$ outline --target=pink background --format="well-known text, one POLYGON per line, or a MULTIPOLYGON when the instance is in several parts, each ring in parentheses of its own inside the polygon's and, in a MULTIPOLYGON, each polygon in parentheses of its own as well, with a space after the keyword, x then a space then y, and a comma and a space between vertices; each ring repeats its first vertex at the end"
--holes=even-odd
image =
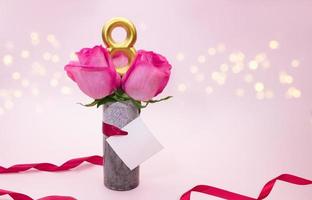
MULTIPOLYGON (((141 174, 141 184, 137 189, 127 192, 108 191, 102 184, 102 167, 84 166, 72 171, 59 173, 31 172, 14 175, 1 175, 0 188, 23 192, 37 198, 50 194, 71 195, 81 199, 113 199, 126 200, 178 199, 181 194, 196 184, 208 184, 251 196, 256 197, 264 184, 270 179, 282 173, 292 173, 312 180, 312 116, 312 83, 311 79, 312 49, 312 2, 303 0, 249 1, 237 0, 203 1, 118 1, 114 0, 104 1, 22 1, 0 0, 0 162, 5 167, 13 164, 45 161, 60 163, 70 158, 98 154, 102 154, 101 109, 81 107, 77 102, 91 102, 64 73, 63 66, 73 57, 72 53, 82 48, 101 44, 101 28, 106 21, 115 16, 125 16, 135 23, 138 32, 137 49, 153 50, 166 56, 173 65, 172 78, 162 96, 174 95, 172 100, 150 106, 142 111, 142 117, 164 146, 164 150, 143 164, 141 174)), ((301 187, 279 182, 268 199, 312 199, 311 185, 301 187)), ((192 200, 215 199, 206 195, 192 194, 192 200)))

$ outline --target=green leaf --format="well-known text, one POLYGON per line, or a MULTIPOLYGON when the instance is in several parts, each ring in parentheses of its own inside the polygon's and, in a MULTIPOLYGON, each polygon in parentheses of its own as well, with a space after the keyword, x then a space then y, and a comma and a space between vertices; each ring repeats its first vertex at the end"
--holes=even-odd
POLYGON ((116 99, 123 101, 126 101, 131 99, 125 92, 119 89, 119 90, 116 91, 115 94, 116 99))
POLYGON ((132 98, 126 94, 123 90, 119 89, 112 94, 101 99, 96 99, 92 102, 88 104, 84 104, 78 103, 81 105, 88 107, 96 106, 97 108, 108 103, 119 102, 131 101, 134 106, 141 111, 142 108, 146 108, 150 103, 155 103, 170 99, 173 96, 168 96, 164 98, 157 100, 142 101, 138 101, 132 98))
POLYGON ((167 96, 167 97, 159 99, 160 100, 154 100, 144 101, 147 103, 155 103, 160 102, 166 100, 167 100, 173 97, 174 96, 167 96))
POLYGON ((107 104, 105 103, 116 102, 119 100, 113 99, 115 98, 111 95, 108 96, 103 98, 99 100, 97 104, 96 103, 97 108, 102 105, 107 104))
POLYGON ((92 102, 88 104, 77 103, 79 104, 86 107, 91 107, 97 105, 97 104, 99 100, 95 99, 97 100, 95 100, 92 102))
POLYGON ((144 101, 142 102, 146 104, 144 104, 140 103, 140 108, 145 108, 151 103, 155 103, 170 99, 171 98, 174 96, 168 96, 166 97, 161 99, 155 100, 144 101))
POLYGON ((140 101, 137 101, 131 98, 130 100, 137 109, 141 110, 142 106, 140 101))

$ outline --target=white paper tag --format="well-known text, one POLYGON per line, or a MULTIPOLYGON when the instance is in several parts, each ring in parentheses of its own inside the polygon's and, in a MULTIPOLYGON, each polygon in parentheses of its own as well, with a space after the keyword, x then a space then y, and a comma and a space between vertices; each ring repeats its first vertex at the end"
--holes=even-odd
POLYGON ((132 170, 152 156, 161 150, 163 147, 147 127, 140 117, 138 117, 125 126, 122 130, 127 131, 129 135, 121 136, 113 136, 108 138, 107 141, 112 148, 124 163, 127 165, 130 170, 132 170))

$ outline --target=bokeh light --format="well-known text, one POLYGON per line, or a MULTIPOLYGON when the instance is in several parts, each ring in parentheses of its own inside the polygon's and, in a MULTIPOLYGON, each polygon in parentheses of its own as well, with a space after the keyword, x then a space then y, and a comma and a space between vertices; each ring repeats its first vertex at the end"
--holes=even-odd
POLYGON ((13 59, 12 55, 8 54, 7 54, 3 56, 3 64, 6 65, 11 65, 13 63, 13 59))
POLYGON ((276 49, 279 48, 279 42, 275 40, 271 40, 269 43, 269 47, 272 49, 276 49))

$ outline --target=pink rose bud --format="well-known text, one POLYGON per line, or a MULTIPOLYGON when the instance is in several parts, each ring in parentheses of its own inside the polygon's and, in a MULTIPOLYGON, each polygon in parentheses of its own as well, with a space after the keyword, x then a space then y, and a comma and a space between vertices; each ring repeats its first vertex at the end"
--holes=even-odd
POLYGON ((107 50, 101 46, 96 46, 92 48, 85 48, 76 53, 78 57, 78 61, 71 62, 64 67, 69 77, 78 84, 79 88, 87 95, 95 99, 99 99, 109 95, 120 86, 120 76, 117 74, 107 50))
POLYGON ((137 52, 137 55, 133 63, 127 72, 122 78, 122 87, 125 92, 130 96, 135 99, 141 101, 146 101, 151 100, 155 96, 162 92, 166 85, 169 79, 170 75, 171 66, 166 59, 166 58, 160 55, 150 51, 141 50, 137 52))

